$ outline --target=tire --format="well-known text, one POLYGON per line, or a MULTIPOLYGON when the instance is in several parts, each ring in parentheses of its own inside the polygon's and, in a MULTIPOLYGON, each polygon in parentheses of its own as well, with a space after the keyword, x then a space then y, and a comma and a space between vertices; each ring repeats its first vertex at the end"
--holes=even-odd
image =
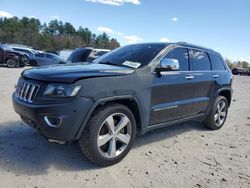
POLYGON ((17 60, 13 59, 7 59, 6 64, 7 67, 9 68, 13 68, 18 67, 18 63, 17 60))
POLYGON ((206 118, 203 123, 204 123, 206 127, 213 130, 217 130, 221 128, 224 124, 226 120, 228 112, 228 102, 226 98, 222 96, 218 96, 215 101, 214 106, 211 112, 206 118), (225 107, 222 107, 223 106, 225 107))
POLYGON ((133 114, 129 108, 123 105, 114 103, 100 107, 96 110, 93 115, 90 119, 79 141, 79 143, 82 153, 90 160, 94 163, 100 166, 107 166, 115 164, 119 162, 127 155, 131 148, 136 136, 136 123, 135 118, 133 114), (120 124, 125 126, 120 126, 121 130, 115 130, 120 128, 116 125, 120 124), (112 130, 112 121, 114 125, 112 130), (115 145, 115 148, 111 147, 115 145))
POLYGON ((29 66, 37 66, 37 62, 35 60, 31 60, 29 64, 31 65, 29 66))

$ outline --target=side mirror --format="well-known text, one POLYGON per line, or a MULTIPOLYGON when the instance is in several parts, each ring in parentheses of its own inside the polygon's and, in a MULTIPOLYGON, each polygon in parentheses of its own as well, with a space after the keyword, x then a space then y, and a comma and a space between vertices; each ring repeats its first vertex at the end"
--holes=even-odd
POLYGON ((179 61, 177 59, 163 58, 160 62, 158 66, 156 67, 155 71, 158 73, 166 71, 178 71, 179 69, 179 61))

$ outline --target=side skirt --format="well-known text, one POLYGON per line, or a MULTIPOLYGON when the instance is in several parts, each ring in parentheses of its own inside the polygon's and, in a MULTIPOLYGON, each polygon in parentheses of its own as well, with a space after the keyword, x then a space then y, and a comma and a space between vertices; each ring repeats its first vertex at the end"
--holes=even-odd
POLYGON ((151 125, 146 128, 142 129, 141 133, 142 135, 152 130, 155 130, 156 129, 165 127, 170 126, 172 125, 181 123, 192 120, 202 120, 205 116, 205 114, 203 113, 201 114, 196 115, 188 117, 187 117, 180 119, 167 122, 165 122, 157 124, 151 125))

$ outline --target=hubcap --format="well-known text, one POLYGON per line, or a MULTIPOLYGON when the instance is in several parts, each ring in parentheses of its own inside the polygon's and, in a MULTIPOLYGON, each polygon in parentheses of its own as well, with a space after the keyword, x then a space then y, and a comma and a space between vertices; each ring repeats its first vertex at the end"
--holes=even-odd
POLYGON ((106 118, 99 130, 98 135, 97 142, 98 148, 100 152, 104 157, 108 158, 112 158, 116 157, 122 153, 124 152, 130 141, 132 133, 132 127, 131 123, 129 119, 125 114, 119 113, 115 113, 106 118))
POLYGON ((214 121, 216 126, 219 127, 224 123, 226 116, 227 113, 226 104, 224 101, 220 101, 217 105, 216 110, 214 117, 214 121))

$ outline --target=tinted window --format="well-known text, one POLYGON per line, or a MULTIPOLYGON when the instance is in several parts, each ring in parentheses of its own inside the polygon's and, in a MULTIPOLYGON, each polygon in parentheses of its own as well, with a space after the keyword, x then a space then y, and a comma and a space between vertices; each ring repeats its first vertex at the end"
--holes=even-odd
POLYGON ((98 63, 111 64, 120 66, 125 65, 126 62, 131 62, 140 66, 135 66, 134 68, 142 67, 150 63, 157 55, 162 49, 166 47, 166 44, 133 44, 135 45, 130 45, 122 47, 112 51, 106 55, 105 55, 101 57, 96 61, 94 62, 98 63))
POLYGON ((89 57, 87 59, 88 62, 91 62, 101 56, 107 53, 107 51, 92 51, 92 53, 90 53, 89 57))
POLYGON ((54 59, 52 58, 56 57, 51 54, 46 54, 46 58, 47 58, 54 59))
POLYGON ((89 57, 90 53, 91 53, 92 49, 86 48, 77 48, 77 49, 73 51, 70 55, 67 60, 67 62, 71 63, 82 62, 86 62, 88 57, 89 57))
POLYGON ((213 54, 209 54, 212 65, 212 70, 225 70, 225 68, 222 58, 220 56, 213 54))
POLYGON ((179 61, 179 70, 182 71, 187 71, 189 70, 188 53, 187 49, 183 48, 176 48, 178 49, 174 49, 167 54, 164 58, 168 58, 175 59, 179 61))
POLYGON ((46 54, 36 54, 35 56, 37 57, 44 58, 44 55, 46 54))
POLYGON ((201 51, 197 50, 189 50, 190 61, 191 65, 191 70, 196 71, 200 71, 205 70, 203 71, 210 70, 211 70, 210 65, 210 61, 206 52, 201 51))

